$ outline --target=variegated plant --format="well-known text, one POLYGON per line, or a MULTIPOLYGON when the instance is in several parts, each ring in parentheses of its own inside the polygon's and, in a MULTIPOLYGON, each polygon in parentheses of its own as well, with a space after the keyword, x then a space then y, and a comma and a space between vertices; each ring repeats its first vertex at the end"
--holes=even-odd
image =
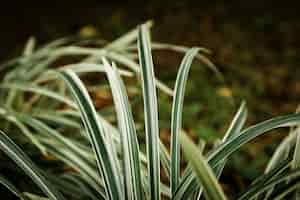
MULTIPOLYGON (((111 43, 98 48, 84 47, 81 43, 69 38, 61 39, 35 50, 33 38, 29 41, 22 56, 2 65, 0 71, 5 74, 0 85, 0 115, 2 122, 0 137, 0 149, 16 163, 37 185, 46 195, 45 199, 57 200, 68 199, 138 199, 202 199, 223 200, 227 198, 218 180, 230 155, 239 150, 241 146, 261 135, 279 127, 292 127, 291 132, 275 152, 264 174, 252 183, 246 191, 242 191, 236 199, 282 199, 289 195, 296 199, 298 198, 299 178, 300 143, 299 130, 300 114, 292 114, 271 119, 247 128, 243 129, 247 114, 245 103, 242 103, 222 141, 216 143, 215 148, 211 149, 208 154, 203 154, 200 148, 192 142, 182 128, 182 116, 185 88, 190 68, 194 58, 218 72, 215 67, 205 56, 206 48, 191 48, 159 43, 151 43, 149 31, 152 22, 148 22, 111 43), (108 122, 94 106, 87 88, 79 77, 82 73, 105 73, 112 93, 118 127, 116 128, 108 122), (153 49, 167 49, 181 52, 185 52, 173 90, 155 78, 153 62, 151 53, 153 49), (134 72, 140 77, 143 91, 145 128, 146 152, 140 150, 136 127, 125 85, 121 76, 131 76, 134 72), (57 174, 38 168, 24 152, 8 136, 22 132, 26 139, 45 156, 52 156, 74 170, 57 174), (158 110, 156 88, 173 97, 171 123, 171 144, 170 155, 159 137, 158 110), (56 61, 65 56, 69 56, 81 58, 78 63, 66 65, 56 69, 51 68, 56 61), (181 148, 189 164, 182 174, 180 172, 181 148), (169 178, 169 183, 160 181, 161 169, 169 178), (129 71, 117 67, 117 65, 128 67, 129 71)), ((22 199, 44 199, 37 195, 22 191, 16 187, 3 174, 0 178, 0 183, 22 199)))

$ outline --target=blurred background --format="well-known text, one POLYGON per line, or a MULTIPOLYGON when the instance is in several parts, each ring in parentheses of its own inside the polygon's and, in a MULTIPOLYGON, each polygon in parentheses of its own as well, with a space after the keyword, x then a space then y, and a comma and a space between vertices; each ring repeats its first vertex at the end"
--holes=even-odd
MULTIPOLYGON (((217 78, 213 72, 206 68, 195 66, 192 71, 186 93, 184 120, 184 127, 192 134, 209 141, 221 137, 230 122, 242 99, 246 100, 250 113, 248 125, 282 114, 290 113, 295 111, 300 101, 300 36, 300 23, 299 7, 296 1, 234 1, 174 1, 168 0, 136 1, 71 1, 67 0, 58 2, 52 1, 31 2, 27 1, 10 1, 10 5, 1 5, 0 30, 0 60, 4 61, 19 54, 30 35, 36 37, 38 44, 43 44, 57 38, 71 35, 96 36, 110 41, 125 33, 137 25, 151 19, 155 20, 152 30, 152 40, 189 46, 203 46, 213 51, 209 57, 224 75, 224 81, 217 78)), ((234 155, 225 171, 224 188, 232 182, 237 186, 238 190, 243 189, 247 183, 259 174, 264 168, 267 160, 272 153, 273 147, 280 142, 285 134, 278 134, 271 137, 262 137, 243 148, 242 153, 234 155)), ((154 56, 157 76, 168 84, 174 83, 177 71, 182 55, 168 52, 155 52, 154 56)), ((161 98, 160 103, 162 130, 161 137, 167 141, 169 136, 169 128, 168 119, 170 112, 170 100, 161 98)))

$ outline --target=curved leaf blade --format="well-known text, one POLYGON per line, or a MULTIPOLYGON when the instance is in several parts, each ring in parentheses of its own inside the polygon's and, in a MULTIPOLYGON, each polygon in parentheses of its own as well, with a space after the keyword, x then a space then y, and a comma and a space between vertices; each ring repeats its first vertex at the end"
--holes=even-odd
POLYGON ((205 196, 209 200, 225 200, 227 199, 212 170, 210 167, 202 154, 195 144, 183 133, 182 133, 180 138, 183 150, 185 155, 190 162, 193 169, 197 176, 199 181, 203 187, 205 196))
POLYGON ((200 48, 191 48, 186 54, 181 63, 178 74, 176 79, 174 91, 174 98, 172 107, 171 122, 171 178, 170 182, 171 186, 171 193, 174 194, 178 185, 179 181, 180 173, 180 151, 179 136, 182 126, 182 115, 184 98, 185 88, 187 81, 189 72, 192 62, 194 58, 197 54, 200 48))
POLYGON ((155 84, 155 79, 153 67, 153 63, 150 44, 150 39, 149 32, 146 26, 142 25, 139 30, 138 41, 139 59, 141 67, 141 71, 143 94, 144 103, 145 125, 146 139, 148 162, 148 171, 150 190, 150 199, 156 200, 160 199, 160 187, 159 189, 160 181, 160 175, 159 142, 158 114, 157 98, 155 84))
POLYGON ((100 123, 99 124, 99 119, 95 109, 90 98, 86 89, 81 81, 75 73, 69 70, 65 70, 60 73, 67 84, 78 105, 84 125, 86 129, 94 152, 96 157, 98 169, 102 173, 105 184, 106 192, 110 199, 121 199, 123 195, 120 183, 120 177, 118 177, 117 168, 113 158, 109 153, 108 146, 107 142, 105 140, 105 136, 107 135, 105 127, 100 123))
POLYGON ((128 97, 126 93, 126 89, 124 84, 119 75, 115 66, 111 66, 105 58, 103 58, 103 62, 104 66, 111 88, 116 108, 114 109, 116 110, 121 137, 121 142, 123 151, 124 173, 125 178, 124 182, 126 198, 129 199, 143 199, 143 193, 142 186, 140 169, 139 148, 137 137, 136 130, 128 97))

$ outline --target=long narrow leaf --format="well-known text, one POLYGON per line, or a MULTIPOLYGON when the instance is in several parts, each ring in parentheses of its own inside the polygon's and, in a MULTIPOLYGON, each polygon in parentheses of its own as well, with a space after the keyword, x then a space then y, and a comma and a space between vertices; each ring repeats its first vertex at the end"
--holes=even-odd
POLYGON ((160 182, 160 175, 159 142, 158 114, 157 98, 155 84, 155 79, 153 65, 151 50, 150 45, 150 38, 148 30, 146 26, 141 26, 139 33, 138 41, 139 51, 139 57, 141 68, 141 73, 143 90, 144 106, 145 124, 146 140, 148 161, 148 165, 150 192, 150 199, 155 200, 160 200, 160 190, 159 186, 160 182))
POLYGON ((184 97, 185 88, 189 72, 193 59, 197 54, 200 48, 193 48, 188 51, 183 59, 181 64, 179 70, 175 84, 174 93, 174 97, 172 109, 171 124, 171 181, 170 179, 171 187, 171 193, 174 194, 178 185, 179 181, 180 171, 180 153, 179 136, 182 126, 182 117, 184 97))
POLYGON ((190 161, 192 167, 198 178, 198 179, 203 187, 205 196, 209 200, 224 200, 227 198, 226 197, 214 174, 212 170, 205 159, 202 155, 202 154, 195 144, 183 133, 182 133, 180 138, 183 150, 186 157, 188 161, 190 161))
POLYGON ((107 60, 103 58, 104 67, 110 84, 116 108, 117 115, 121 136, 121 140, 123 152, 124 170, 125 181, 124 183, 126 191, 125 194, 127 195, 126 199, 143 199, 143 194, 142 187, 140 170, 139 147, 138 143, 137 138, 136 130, 129 102, 125 86, 120 77, 117 71, 116 67, 110 65, 107 60))
POLYGON ((97 163, 100 173, 102 173, 104 180, 107 194, 110 199, 121 199, 123 195, 122 194, 122 190, 120 184, 120 177, 117 176, 117 168, 114 162, 113 158, 109 153, 107 142, 105 140, 106 131, 104 126, 100 122, 97 115, 96 111, 89 96, 87 91, 84 87, 83 84, 75 73, 69 70, 67 70, 60 73, 63 77, 72 93, 78 105, 78 107, 82 116, 82 119, 86 129, 89 136, 92 147, 97 159, 97 163))

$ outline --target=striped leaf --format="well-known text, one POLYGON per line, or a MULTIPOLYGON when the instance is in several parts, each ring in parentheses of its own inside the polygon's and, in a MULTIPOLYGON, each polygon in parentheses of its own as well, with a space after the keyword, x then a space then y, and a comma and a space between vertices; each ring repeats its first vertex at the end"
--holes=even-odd
POLYGON ((119 74, 115 66, 111 66, 105 58, 103 58, 103 62, 106 73, 109 81, 113 96, 116 110, 121 137, 121 141, 124 165, 124 175, 125 179, 124 183, 125 189, 126 199, 143 199, 143 195, 141 179, 140 169, 139 148, 136 131, 131 109, 126 91, 125 85, 121 79, 119 74))
POLYGON ((66 70, 60 73, 67 84, 78 105, 86 131, 89 136, 92 147, 95 154, 99 171, 102 175, 105 183, 105 187, 107 195, 109 199, 121 199, 123 195, 120 183, 120 177, 118 177, 117 168, 113 158, 109 153, 108 147, 110 148, 105 140, 105 136, 107 135, 105 127, 100 122, 98 116, 90 98, 88 93, 83 84, 76 74, 70 70, 66 70))
POLYGON ((144 106, 145 124, 146 140, 148 163, 148 171, 150 190, 150 199, 155 200, 160 199, 160 174, 159 139, 158 116, 158 111, 157 98, 155 84, 155 79, 153 65, 151 50, 150 45, 150 39, 149 32, 146 26, 140 26, 138 41, 139 59, 141 67, 142 86, 143 90, 144 106))
POLYGON ((180 153, 179 136, 182 126, 182 114, 183 110, 184 94, 190 68, 191 65, 194 58, 197 54, 200 48, 193 48, 187 52, 181 63, 175 84, 174 93, 174 98, 172 107, 171 124, 171 181, 170 179, 171 187, 171 193, 174 194, 178 185, 179 181, 180 173, 180 153))

